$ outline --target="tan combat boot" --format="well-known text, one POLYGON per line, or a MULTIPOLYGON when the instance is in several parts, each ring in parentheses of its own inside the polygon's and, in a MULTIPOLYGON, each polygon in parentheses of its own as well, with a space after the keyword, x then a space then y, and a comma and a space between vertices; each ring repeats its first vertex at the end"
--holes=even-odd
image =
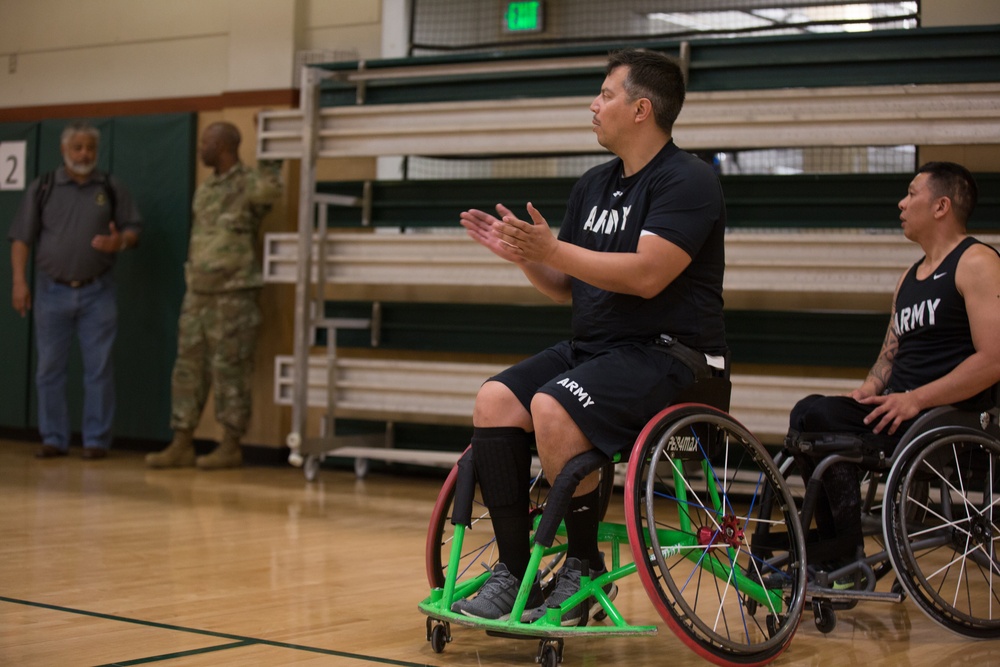
POLYGON ((175 430, 172 442, 161 452, 147 454, 145 458, 146 465, 153 468, 191 467, 195 465, 196 456, 193 441, 193 433, 189 430, 175 430))
POLYGON ((205 470, 232 468, 242 466, 242 453, 238 435, 233 431, 227 428, 222 440, 216 449, 207 455, 197 457, 196 462, 197 468, 205 470))

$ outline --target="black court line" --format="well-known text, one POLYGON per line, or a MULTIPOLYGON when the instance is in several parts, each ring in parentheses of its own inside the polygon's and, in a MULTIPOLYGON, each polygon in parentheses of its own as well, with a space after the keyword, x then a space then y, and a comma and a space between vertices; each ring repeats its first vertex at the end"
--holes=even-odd
POLYGON ((134 665, 140 665, 152 662, 156 662, 194 655, 199 655, 217 651, 254 645, 257 642, 249 641, 242 641, 233 643, 211 647, 207 647, 200 649, 195 649, 124 661, 118 661, 97 666, 98 667, 126 667, 134 665))
POLYGON ((0 596, 0 601, 68 613, 168 630, 232 640, 234 643, 150 657, 124 662, 109 663, 108 667, 123 665, 136 665, 160 661, 182 656, 213 652, 254 645, 260 645, 308 652, 351 659, 364 662, 405 667, 434 667, 425 663, 417 663, 377 657, 257 638, 130 618, 97 612, 64 607, 56 605, 0 596))

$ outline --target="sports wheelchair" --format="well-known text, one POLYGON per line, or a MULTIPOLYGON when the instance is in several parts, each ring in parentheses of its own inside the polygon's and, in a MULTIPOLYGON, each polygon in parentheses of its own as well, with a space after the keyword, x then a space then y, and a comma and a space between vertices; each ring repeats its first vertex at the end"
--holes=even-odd
POLYGON ((544 588, 566 553, 563 518, 577 483, 593 471, 601 470, 602 498, 609 498, 615 462, 596 449, 572 459, 550 485, 538 475, 532 482, 534 530, 530 563, 508 621, 475 619, 451 611, 452 602, 475 594, 489 576, 497 558, 489 514, 479 497, 468 449, 444 483, 431 517, 426 546, 426 569, 431 592, 418 606, 427 617, 425 634, 434 652, 441 653, 452 639, 451 626, 474 627, 493 635, 538 639, 537 663, 552 667, 562 662, 565 638, 576 636, 620 636, 656 634, 657 626, 629 625, 604 589, 611 583, 636 573, 656 610, 672 631, 699 655, 720 665, 762 664, 774 659, 787 647, 799 624, 807 593, 805 542, 795 501, 770 453, 750 432, 727 414, 731 387, 728 378, 712 377, 699 380, 680 402, 660 412, 643 428, 628 456, 625 485, 625 525, 602 521, 598 533, 605 554, 610 556, 607 572, 592 579, 584 571, 580 592, 532 623, 521 621, 536 571, 544 588), (584 601, 597 601, 595 620, 609 622, 589 626, 587 611, 574 627, 563 627, 562 616, 584 601), (767 539, 767 550, 754 548, 758 534, 767 539))
MULTIPOLYGON (((828 634, 837 624, 836 612, 866 600, 900 602, 908 596, 935 622, 962 637, 1000 638, 1000 562, 994 546, 1000 535, 1000 407, 979 413, 948 406, 930 410, 915 421, 888 457, 857 436, 842 434, 803 435, 791 442, 774 459, 788 480, 798 460, 805 456, 820 458, 800 500, 800 525, 806 530, 808 563, 823 562, 822 548, 815 548, 813 521, 825 471, 835 462, 852 462, 862 471, 862 531, 868 543, 877 542, 880 551, 830 569, 810 565, 808 596, 817 629, 828 634), (896 578, 888 591, 876 591, 876 583, 892 571, 896 578)), ((768 526, 760 525, 755 542, 757 558, 769 558, 768 540, 775 537, 780 550, 784 535, 768 535, 768 526)), ((761 508, 766 512, 771 500, 764 496, 761 508)), ((997 407, 997 386, 993 392, 993 405, 997 407)))

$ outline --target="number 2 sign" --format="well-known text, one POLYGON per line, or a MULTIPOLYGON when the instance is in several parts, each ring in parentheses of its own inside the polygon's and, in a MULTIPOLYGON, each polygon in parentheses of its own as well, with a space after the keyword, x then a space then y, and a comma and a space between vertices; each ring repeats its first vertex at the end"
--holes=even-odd
POLYGON ((26 141, 18 142, 0 142, 0 191, 15 190, 25 190, 25 171, 26 141))

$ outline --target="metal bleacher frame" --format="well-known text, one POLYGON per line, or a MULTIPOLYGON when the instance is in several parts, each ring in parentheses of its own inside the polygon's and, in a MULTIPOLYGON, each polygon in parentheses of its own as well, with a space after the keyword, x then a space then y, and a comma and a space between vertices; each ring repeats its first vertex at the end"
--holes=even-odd
MULTIPOLYGON (((520 99, 366 103, 372 89, 388 82, 460 82, 482 77, 576 76, 602 73, 605 57, 591 54, 460 61, 448 59, 304 67, 299 109, 261 113, 258 137, 259 158, 301 159, 298 231, 265 238, 265 281, 295 283, 294 354, 275 361, 275 400, 292 407, 289 462, 304 466, 310 480, 327 454, 357 458, 359 475, 367 458, 449 466, 457 453, 391 449, 393 422, 469 423, 475 389, 495 368, 485 365, 339 359, 336 344, 338 328, 371 329, 373 348, 379 344, 379 301, 389 298, 462 302, 537 303, 539 297, 517 270, 477 248, 462 235, 448 232, 415 234, 327 231, 328 214, 345 205, 362 208, 362 227, 371 216, 371 187, 358 198, 316 192, 317 159, 411 155, 440 156, 563 154, 594 153, 589 107, 592 95, 545 96, 520 99), (359 294, 375 302, 370 318, 326 318, 324 301, 359 294), (335 420, 344 417, 384 420, 388 426, 384 437, 335 437, 335 420), (342 95, 351 90, 356 103, 321 106, 324 87, 332 86, 342 95), (306 436, 308 409, 327 408, 320 435, 306 436), (326 330, 326 354, 312 355, 317 330, 326 330)), ((674 134, 686 150, 913 144, 928 145, 1000 143, 1000 80, 734 90, 690 90, 674 134)), ((825 307, 884 310, 900 272, 913 258, 913 247, 897 236, 838 232, 813 234, 732 232, 727 237, 726 304, 755 303, 769 309, 803 309, 822 293, 825 307)), ((734 376, 733 413, 756 433, 773 436, 783 428, 784 414, 773 408, 811 391, 836 392, 855 387, 854 379, 734 376)), ((695 66, 688 43, 671 47, 689 70, 695 66)))

